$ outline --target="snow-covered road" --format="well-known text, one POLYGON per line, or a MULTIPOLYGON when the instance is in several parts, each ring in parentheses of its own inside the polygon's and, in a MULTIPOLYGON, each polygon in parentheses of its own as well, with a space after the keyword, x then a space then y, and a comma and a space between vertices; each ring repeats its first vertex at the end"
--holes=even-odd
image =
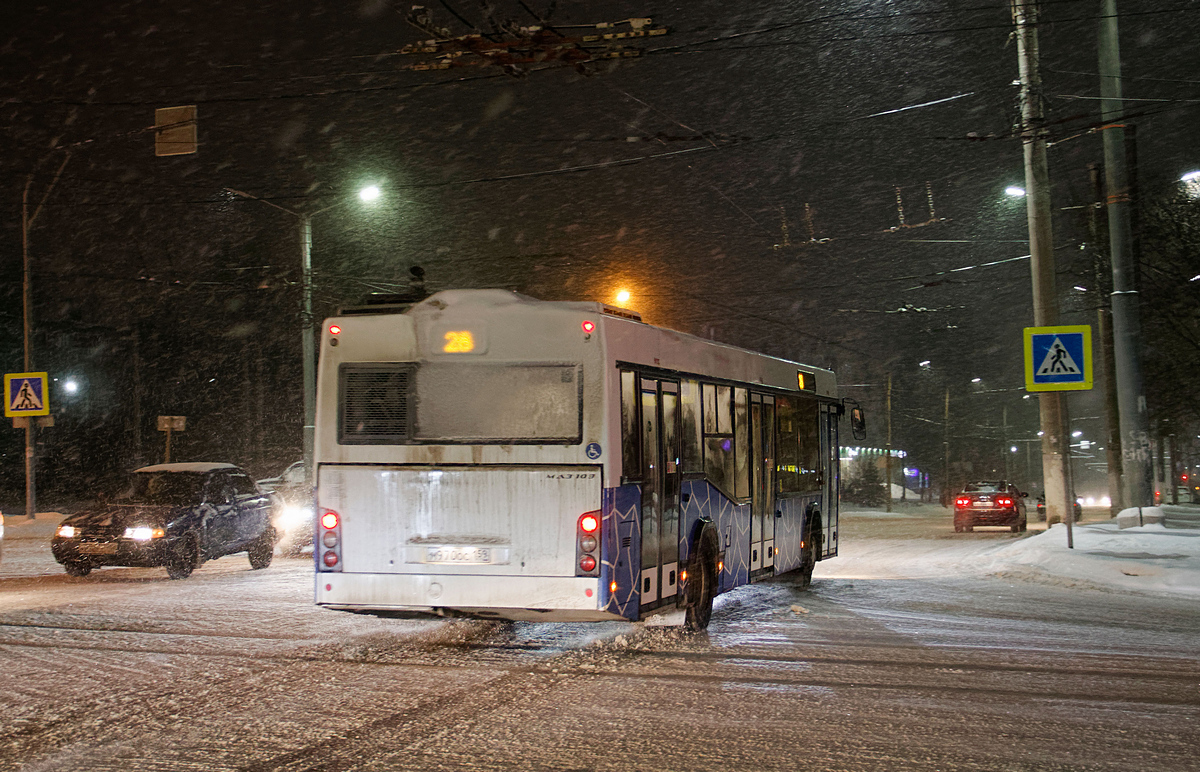
POLYGON ((81 580, 61 574, 38 539, 9 539, 0 577, 0 770, 314 770, 318 769, 827 770, 1195 770, 1200 737, 1200 618, 1194 598, 1062 578, 1034 563, 1017 572, 996 565, 1004 550, 1028 551, 1057 534, 1025 537, 996 531, 954 535, 943 511, 917 509, 897 514, 846 513, 840 558, 822 563, 810 592, 778 580, 721 596, 709 633, 695 636, 635 624, 565 625, 386 619, 315 609, 311 604, 312 567, 307 560, 278 558, 268 570, 251 571, 243 555, 208 563, 186 581, 170 581, 162 569, 102 569, 81 580))

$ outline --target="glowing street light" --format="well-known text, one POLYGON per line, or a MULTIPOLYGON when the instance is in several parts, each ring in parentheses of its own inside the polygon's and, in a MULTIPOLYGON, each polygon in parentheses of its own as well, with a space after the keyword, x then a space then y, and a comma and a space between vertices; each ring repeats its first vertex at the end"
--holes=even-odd
POLYGON ((359 191, 359 198, 365 202, 372 202, 378 199, 381 194, 380 188, 375 185, 370 185, 363 188, 359 191))
POLYGON ((63 383, 63 389, 69 394, 73 394, 77 393, 79 387, 77 382, 72 379, 63 383))
POLYGON ((1181 176, 1180 182, 1184 184, 1187 195, 1191 198, 1196 199, 1200 199, 1200 170, 1195 170, 1187 173, 1181 176))
POLYGON ((630 301, 631 295, 629 291, 624 289, 620 289, 616 295, 616 299, 619 304, 624 304, 630 301))
POLYGON ((1023 198, 1026 194, 1026 190, 1018 186, 1008 186, 1004 191, 1007 196, 1015 198, 1023 198))

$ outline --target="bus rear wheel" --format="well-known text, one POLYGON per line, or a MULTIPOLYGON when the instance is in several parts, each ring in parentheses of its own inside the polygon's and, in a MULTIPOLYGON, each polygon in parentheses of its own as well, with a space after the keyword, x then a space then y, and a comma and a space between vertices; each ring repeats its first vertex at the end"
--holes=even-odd
POLYGON ((697 632, 705 630, 708 626, 712 615, 713 600, 717 592, 717 554, 716 539, 713 531, 707 530, 701 533, 696 556, 692 563, 687 586, 687 607, 685 613, 685 629, 697 632))
POLYGON ((800 589, 806 589, 811 585, 812 577, 817 559, 817 544, 820 540, 819 533, 809 529, 803 542, 797 584, 800 589))

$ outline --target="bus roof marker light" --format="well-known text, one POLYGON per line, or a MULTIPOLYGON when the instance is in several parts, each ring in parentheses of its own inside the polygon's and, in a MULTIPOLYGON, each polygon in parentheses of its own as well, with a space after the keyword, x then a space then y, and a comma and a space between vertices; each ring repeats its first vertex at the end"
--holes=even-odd
POLYGON ((596 326, 594 322, 589 320, 586 320, 581 323, 581 327, 584 333, 589 335, 595 331, 596 326))
POLYGON ((339 335, 342 330, 340 326, 335 324, 331 324, 329 328, 330 334, 335 335, 339 335))

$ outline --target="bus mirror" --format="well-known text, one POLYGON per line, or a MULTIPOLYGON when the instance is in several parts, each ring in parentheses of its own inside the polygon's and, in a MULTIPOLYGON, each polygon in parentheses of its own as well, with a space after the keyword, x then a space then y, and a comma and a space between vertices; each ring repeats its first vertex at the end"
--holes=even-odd
POLYGON ((866 436, 865 416, 862 407, 856 406, 851 408, 850 413, 850 418, 852 434, 855 440, 865 440, 866 436))

